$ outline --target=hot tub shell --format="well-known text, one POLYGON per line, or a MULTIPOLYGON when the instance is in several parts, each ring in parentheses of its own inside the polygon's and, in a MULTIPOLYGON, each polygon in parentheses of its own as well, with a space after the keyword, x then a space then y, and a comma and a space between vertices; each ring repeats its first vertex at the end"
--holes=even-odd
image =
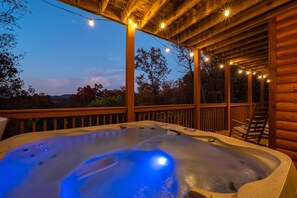
POLYGON ((268 176, 261 180, 245 184, 239 189, 237 193, 219 193, 206 191, 198 188, 191 188, 191 194, 193 195, 216 198, 215 197, 225 198, 230 197, 257 197, 261 198, 265 197, 269 198, 278 197, 282 197, 286 198, 291 197, 297 197, 297 174, 296 169, 291 159, 286 155, 275 150, 245 142, 243 141, 232 138, 209 132, 195 130, 181 126, 151 121, 143 121, 139 122, 135 122, 120 124, 109 125, 88 127, 37 133, 28 133, 15 136, 1 142, 0 143, 0 160, 8 153, 15 148, 24 144, 43 139, 60 136, 72 136, 101 131, 102 130, 111 130, 129 127, 152 126, 157 126, 163 129, 172 131, 184 134, 200 140, 225 147, 226 146, 234 147, 239 152, 250 156, 267 172, 268 176))

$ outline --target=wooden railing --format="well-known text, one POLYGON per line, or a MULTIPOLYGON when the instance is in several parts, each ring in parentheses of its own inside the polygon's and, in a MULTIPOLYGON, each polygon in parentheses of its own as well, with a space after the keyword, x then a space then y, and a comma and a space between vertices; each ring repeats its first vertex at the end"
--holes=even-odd
POLYGON ((159 106, 161 105, 153 106, 136 106, 135 109, 135 113, 136 113, 135 117, 136 121, 148 120, 152 120, 162 122, 170 123, 184 126, 189 127, 193 127, 194 123, 193 124, 194 108, 195 106, 192 104, 181 104, 179 105, 165 105, 159 106))
MULTIPOLYGON (((0 117, 16 118, 19 122, 17 129, 20 133, 33 131, 31 132, 63 129, 89 126, 93 126, 111 124, 122 123, 126 122, 126 115, 127 111, 126 107, 103 107, 101 108, 70 108, 48 109, 13 110, 0 110, 0 117)), ((135 106, 135 117, 136 121, 151 120, 181 125, 194 128, 194 113, 195 105, 191 104, 187 104, 183 105, 169 105, 147 106, 135 106)), ((208 131, 216 131, 225 130, 227 125, 226 112, 227 108, 225 103, 220 104, 201 104, 201 118, 200 122, 201 126, 201 130, 208 131)), ((246 103, 240 104, 231 104, 231 119, 234 118, 238 120, 243 121, 247 118, 248 106, 246 103)))

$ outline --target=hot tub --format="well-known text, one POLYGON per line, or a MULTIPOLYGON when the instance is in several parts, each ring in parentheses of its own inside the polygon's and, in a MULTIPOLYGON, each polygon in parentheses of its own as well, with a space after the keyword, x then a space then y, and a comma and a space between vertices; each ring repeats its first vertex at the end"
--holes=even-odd
POLYGON ((92 127, 46 132, 24 134, 13 137, 0 143, 0 168, 1 172, 0 183, 0 197, 39 197, 48 198, 59 197, 63 198, 98 197, 214 197, 296 197, 297 176, 295 167, 290 158, 280 152, 223 136, 174 125, 148 121, 104 126, 92 127))

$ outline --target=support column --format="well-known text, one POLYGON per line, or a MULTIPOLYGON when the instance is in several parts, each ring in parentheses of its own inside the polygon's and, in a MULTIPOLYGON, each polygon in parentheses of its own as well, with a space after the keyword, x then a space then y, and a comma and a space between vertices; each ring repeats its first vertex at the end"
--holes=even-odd
POLYGON ((263 76, 262 76, 260 80, 260 106, 263 107, 264 107, 264 80, 265 80, 263 76))
POLYGON ((200 51, 199 49, 195 49, 194 52, 194 90, 194 103, 195 107, 194 114, 194 128, 199 129, 201 129, 200 121, 201 117, 200 115, 201 109, 201 102, 200 104, 201 98, 201 90, 200 88, 201 84, 200 77, 201 79, 200 70, 200 51))
POLYGON ((230 68, 231 66, 228 62, 225 67, 225 90, 224 101, 226 104, 226 111, 225 113, 226 123, 225 125, 227 130, 230 131, 231 127, 231 105, 230 107, 231 99, 231 79, 230 68))
POLYGON ((126 98, 127 118, 127 122, 131 122, 135 121, 135 117, 134 94, 134 52, 135 32, 135 28, 133 28, 132 24, 127 23, 126 38, 126 98))
POLYGON ((249 72, 248 75, 248 116, 249 118, 252 114, 253 105, 252 98, 253 94, 252 96, 252 80, 253 76, 252 71, 250 68, 248 71, 249 72))

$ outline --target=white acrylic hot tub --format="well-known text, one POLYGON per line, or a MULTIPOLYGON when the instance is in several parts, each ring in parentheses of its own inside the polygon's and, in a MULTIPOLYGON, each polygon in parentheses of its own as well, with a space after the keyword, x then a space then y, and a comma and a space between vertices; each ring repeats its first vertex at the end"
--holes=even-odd
POLYGON ((296 197, 297 181, 296 169, 289 157, 279 152, 231 138, 211 133, 190 129, 180 126, 149 121, 81 128, 26 134, 19 135, 0 142, 0 167, 3 173, 0 179, 0 196, 11 197, 23 196, 38 197, 71 197, 75 198, 86 197, 132 197, 182 197, 186 195, 190 197, 257 197, 261 198, 286 197, 296 197), (247 181, 237 181, 238 177, 247 181))

